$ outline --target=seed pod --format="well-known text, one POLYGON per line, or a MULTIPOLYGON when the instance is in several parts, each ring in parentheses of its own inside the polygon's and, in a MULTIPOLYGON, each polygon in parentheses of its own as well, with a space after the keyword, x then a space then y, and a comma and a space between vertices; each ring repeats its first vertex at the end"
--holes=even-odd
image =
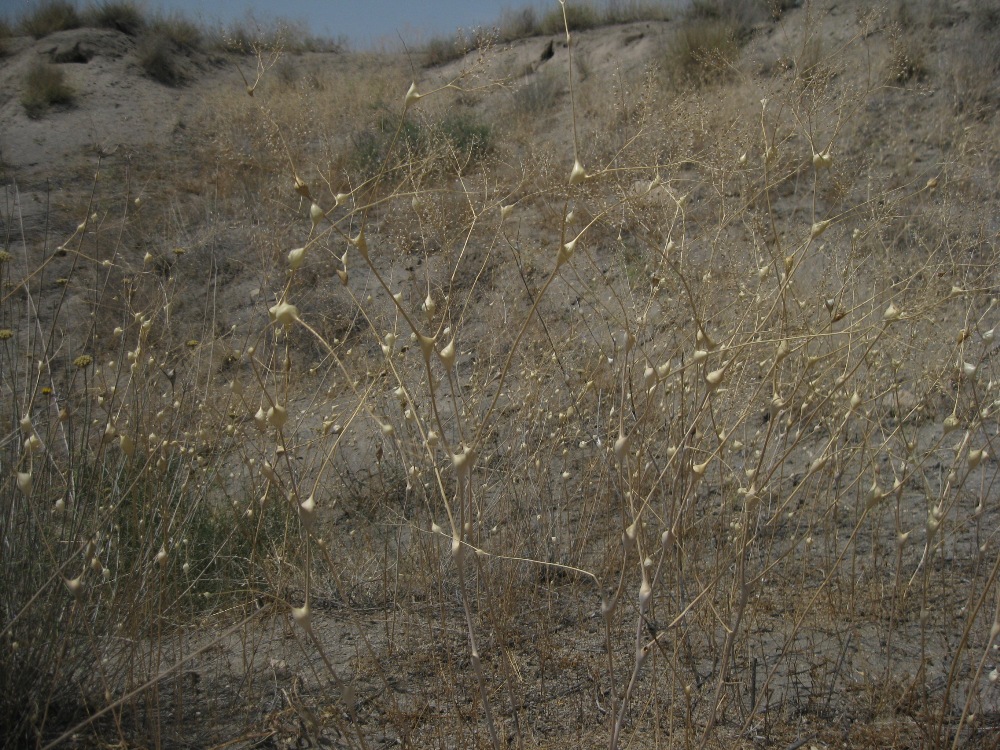
POLYGON ((43 448, 43 444, 37 435, 31 434, 26 439, 24 443, 24 449, 25 453, 32 454, 40 452, 43 448))
POLYGON ((512 213, 514 208, 514 204, 510 204, 508 205, 504 205, 500 207, 501 213, 501 220, 506 220, 512 213))
POLYGON ((316 227, 325 219, 325 214, 322 208, 317 203, 313 202, 310 207, 310 216, 313 226, 316 227))
POLYGON ((578 185, 584 182, 588 176, 578 159, 576 159, 572 168, 569 180, 569 185, 578 185))
POLYGON ((296 270, 301 266, 305 256, 306 248, 304 247, 299 247, 289 251, 287 257, 289 266, 291 270, 296 270))
POLYGON ((890 304, 883 313, 883 321, 887 322, 893 322, 899 320, 902 315, 892 302, 890 304))
POLYGON ((269 309, 270 320, 284 326, 292 326, 299 318, 299 312, 296 306, 286 302, 280 302, 269 309))
POLYGON ((363 228, 356 237, 351 239, 350 243, 356 247, 363 258, 368 259, 369 255, 367 243, 363 228))
POLYGON ((943 435, 947 435, 960 427, 960 422, 956 414, 952 413, 943 421, 943 435))
POLYGON ((648 610, 649 604, 652 594, 652 590, 645 571, 643 569, 642 577, 642 581, 639 592, 639 600, 640 614, 645 614, 648 610))
POLYGON ((307 532, 311 532, 313 527, 315 512, 315 502, 313 496, 311 495, 297 507, 300 519, 307 532))
POLYGON ((614 444, 613 450, 616 457, 619 461, 623 460, 629 450, 630 438, 620 433, 614 444))
POLYGON ((287 411, 285 407, 278 404, 276 404, 268 409, 266 417, 269 424, 279 430, 283 427, 287 420, 287 411))
POLYGON ((302 607, 296 608, 292 608, 292 615, 294 622, 308 634, 312 634, 311 623, 311 611, 307 602, 302 607))
POLYGON ((81 576, 76 578, 63 580, 68 591, 77 599, 81 598, 85 587, 81 576))
POLYGON ((33 484, 32 479, 32 474, 29 472, 16 472, 16 483, 19 490, 26 498, 31 496, 33 484))
POLYGON ((810 240, 815 239, 825 232, 831 223, 831 220, 824 220, 812 224, 810 232, 810 240))
POLYGON ((977 468, 983 460, 988 455, 985 449, 977 449, 975 450, 970 450, 968 456, 968 465, 970 470, 977 468))
POLYGON ((576 237, 560 247, 557 255, 556 264, 557 268, 560 267, 571 259, 575 251, 576 241, 576 237))
POLYGON ((135 444, 133 438, 126 434, 122 434, 119 438, 119 447, 125 455, 132 457, 135 449, 135 444))
POLYGON ((453 338, 439 353, 439 357, 447 371, 451 372, 455 362, 456 354, 455 342, 453 338))
POLYGON ((415 82, 412 82, 404 98, 404 111, 417 102, 423 95, 418 93, 415 82))

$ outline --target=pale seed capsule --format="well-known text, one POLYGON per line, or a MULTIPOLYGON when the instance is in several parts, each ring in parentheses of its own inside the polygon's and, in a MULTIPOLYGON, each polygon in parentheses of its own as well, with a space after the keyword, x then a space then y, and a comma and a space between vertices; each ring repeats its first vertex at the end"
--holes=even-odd
POLYGON ((620 433, 614 444, 614 454, 619 461, 623 460, 629 449, 630 438, 620 433))
POLYGON ((506 220, 512 213, 514 209, 514 204, 510 204, 508 205, 504 205, 500 207, 501 213, 501 219, 506 220))
POLYGON ((26 415, 20 419, 20 427, 22 434, 26 435, 30 435, 33 431, 33 426, 31 421, 30 416, 26 415))
POLYGON ((134 454, 135 446, 134 440, 128 434, 122 434, 119 438, 119 446, 124 454, 130 457, 134 454))
POLYGON ((587 174, 578 159, 574 161, 569 180, 569 185, 578 185, 584 182, 587 178, 587 174))
POLYGON ((960 422, 956 414, 953 413, 946 418, 943 423, 943 435, 947 435, 960 427, 960 422))
POLYGON ((896 308, 894 304, 890 303, 890 304, 883 313, 883 321, 888 322, 893 322, 899 320, 901 316, 900 311, 896 308))
POLYGON ((652 594, 652 590, 644 570, 643 572, 642 581, 640 588, 639 597, 640 614, 644 614, 648 609, 652 594))
POLYGON ((289 251, 287 257, 289 266, 291 270, 296 270, 301 266, 305 256, 306 250, 305 246, 289 251))
POLYGON ((279 430, 283 427, 287 420, 287 411, 285 407, 276 403, 275 405, 269 408, 267 412, 267 420, 269 424, 279 430))
POLYGON ((280 302, 269 309, 269 314, 271 321, 286 326, 292 326, 299 318, 299 312, 296 306, 286 302, 280 302))
POLYGON ((824 220, 812 224, 810 232, 810 239, 815 239, 825 232, 831 223, 831 220, 824 220))
POLYGON ((418 93, 415 82, 412 82, 404 98, 404 111, 417 102, 423 95, 418 93))
POLYGON ((356 237, 351 239, 350 243, 356 247, 361 255, 366 259, 369 257, 368 248, 364 230, 362 229, 356 237))
POLYGON ((445 347, 444 349, 439 352, 439 356, 446 370, 450 372, 454 366, 456 354, 455 342, 453 338, 445 347))
POLYGON ((292 616, 295 623, 307 633, 311 634, 311 612, 307 602, 301 607, 292 609, 292 616))
POLYGON ((264 432, 267 427, 267 415, 261 406, 254 416, 254 422, 259 431, 264 432))
POLYGON ((723 380, 725 373, 725 368, 721 368, 708 373, 705 377, 706 382, 710 390, 713 390, 719 386, 723 380))
POLYGON ((30 497, 32 492, 33 485, 32 478, 32 474, 29 472, 16 472, 16 483, 19 490, 25 497, 30 497))
POLYGON ((983 449, 979 449, 975 450, 970 450, 968 457, 968 463, 970 470, 977 468, 985 457, 987 457, 987 452, 983 449))
POLYGON ((576 240, 575 238, 561 246, 557 254, 556 265, 560 267, 571 259, 575 251, 576 240))
POLYGON ((79 598, 82 596, 84 589, 84 584, 81 576, 73 579, 66 579, 64 582, 67 589, 74 597, 79 598))
POLYGON ((312 531, 315 513, 315 501, 311 494, 306 500, 299 504, 298 509, 300 519, 307 531, 312 531))
POLYGON ((318 226, 325 218, 325 214, 322 208, 314 202, 310 207, 310 217, 314 227, 318 226))

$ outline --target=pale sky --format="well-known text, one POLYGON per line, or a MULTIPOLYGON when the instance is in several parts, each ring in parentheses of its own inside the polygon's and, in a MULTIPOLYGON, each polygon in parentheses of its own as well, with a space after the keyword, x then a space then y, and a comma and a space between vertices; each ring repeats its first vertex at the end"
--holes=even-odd
MULTIPOLYGON (((354 47, 363 49, 379 43, 398 44, 400 34, 407 43, 418 43, 432 36, 447 35, 460 28, 468 28, 495 23, 505 7, 544 6, 544 2, 530 0, 517 6, 506 0, 437 0, 433 2, 417 2, 413 0, 285 0, 278 2, 263 0, 218 0, 212 4, 194 0, 145 0, 143 4, 155 11, 179 11, 192 18, 213 22, 246 19, 248 12, 261 21, 278 18, 304 22, 316 36, 347 37, 354 47)), ((550 5, 557 6, 557 0, 550 0, 550 5)))
MULTIPOLYGON (((505 10, 518 10, 531 5, 541 14, 558 7, 558 0, 437 0, 420 2, 416 0, 217 0, 211 3, 200 0, 136 0, 139 6, 153 13, 179 13, 208 25, 247 20, 249 14, 264 24, 279 18, 301 22, 315 35, 333 38, 346 37, 354 49, 368 49, 376 46, 399 45, 400 37, 409 45, 417 45, 432 37, 450 35, 460 28, 467 29, 495 24, 505 10)), ((43 0, 0 0, 0 16, 16 18, 43 0)), ((631 0, 584 0, 595 2, 599 7, 609 2, 627 2, 631 0)), ((85 7, 92 0, 75 0, 78 7, 85 7)), ((675 5, 684 0, 661 0, 675 5)))

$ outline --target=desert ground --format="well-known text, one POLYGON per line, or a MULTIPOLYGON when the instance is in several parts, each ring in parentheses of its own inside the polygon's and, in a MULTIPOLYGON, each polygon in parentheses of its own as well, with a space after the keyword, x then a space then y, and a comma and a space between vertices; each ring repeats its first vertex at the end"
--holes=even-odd
POLYGON ((816 1, 701 0, 680 11, 651 4, 552 4, 547 12, 507 11, 495 25, 392 51, 361 52, 288 26, 200 29, 179 17, 153 18, 131 3, 41 4, 0 29, 0 421, 0 745, 5 748, 959 748, 1000 747, 1000 364, 994 361, 1000 289, 1000 4, 996 0, 816 1))

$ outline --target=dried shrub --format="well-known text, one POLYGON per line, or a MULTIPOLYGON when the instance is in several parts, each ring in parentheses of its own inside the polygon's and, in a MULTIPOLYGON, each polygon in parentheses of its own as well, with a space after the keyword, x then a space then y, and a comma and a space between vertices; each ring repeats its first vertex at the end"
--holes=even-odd
POLYGON ((73 92, 71 87, 66 83, 64 74, 61 68, 42 61, 36 61, 30 68, 25 78, 21 101, 29 117, 33 119, 41 118, 45 114, 53 107, 70 105, 73 100, 73 92))

